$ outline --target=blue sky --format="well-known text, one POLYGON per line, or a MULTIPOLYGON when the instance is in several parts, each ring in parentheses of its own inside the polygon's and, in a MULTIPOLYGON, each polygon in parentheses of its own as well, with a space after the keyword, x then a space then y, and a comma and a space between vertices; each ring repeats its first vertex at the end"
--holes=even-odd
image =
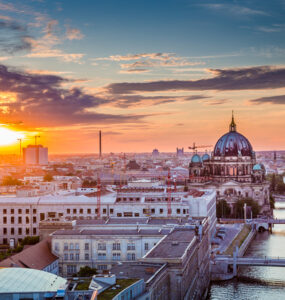
POLYGON ((178 0, 174 1, 97 1, 70 1, 24 0, 18 1, 0 1, 0 63, 3 67, 1 75, 12 79, 0 87, 1 115, 5 123, 17 123, 17 129, 33 134, 39 132, 46 138, 42 141, 50 145, 52 152, 65 152, 65 146, 72 152, 91 152, 96 145, 93 139, 101 128, 106 135, 106 149, 113 152, 130 151, 151 151, 155 146, 163 151, 173 150, 178 146, 186 146, 194 141, 205 144, 214 143, 227 128, 231 110, 235 110, 242 131, 247 133, 255 149, 285 149, 285 141, 281 138, 284 119, 285 92, 284 88, 285 28, 285 0, 205 1, 178 0), (76 147, 79 129, 85 141, 76 147), (61 138, 62 144, 53 142, 61 138), (7 103, 7 95, 11 98, 7 103))

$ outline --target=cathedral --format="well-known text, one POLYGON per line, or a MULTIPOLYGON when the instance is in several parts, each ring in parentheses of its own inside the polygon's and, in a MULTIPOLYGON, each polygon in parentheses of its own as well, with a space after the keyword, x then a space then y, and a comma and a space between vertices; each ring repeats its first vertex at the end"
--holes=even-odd
POLYGON ((262 163, 256 163, 256 156, 250 143, 246 137, 237 132, 233 115, 229 128, 229 131, 218 140, 211 155, 206 153, 201 156, 196 153, 192 157, 189 166, 189 187, 198 187, 215 189, 217 194, 217 200, 222 199, 226 200, 233 210, 235 201, 241 198, 249 197, 258 202, 262 213, 270 212, 269 189, 269 184, 265 179, 265 169, 262 163))

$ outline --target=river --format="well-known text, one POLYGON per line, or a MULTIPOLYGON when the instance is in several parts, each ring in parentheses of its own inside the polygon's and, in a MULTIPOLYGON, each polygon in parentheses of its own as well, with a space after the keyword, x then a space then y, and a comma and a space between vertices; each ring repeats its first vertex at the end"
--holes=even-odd
MULTIPOLYGON (((241 300, 266 300, 285 299, 285 267, 240 267, 238 274, 238 278, 228 281, 214 283, 211 285, 209 294, 207 300, 228 300, 232 299, 241 300)), ((266 256, 277 257, 285 257, 285 224, 283 225, 274 225, 272 234, 268 232, 258 233, 248 249, 245 256, 255 256, 262 257, 266 256)), ((275 206, 274 217, 285 219, 285 202, 277 202, 275 206)))

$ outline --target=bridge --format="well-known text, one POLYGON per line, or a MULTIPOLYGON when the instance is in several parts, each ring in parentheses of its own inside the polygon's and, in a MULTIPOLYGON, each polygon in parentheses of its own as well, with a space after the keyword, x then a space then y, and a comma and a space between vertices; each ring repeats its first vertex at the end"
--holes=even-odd
POLYGON ((217 256, 212 260, 214 264, 217 263, 225 263, 229 265, 234 265, 234 264, 242 266, 242 265, 247 266, 264 266, 281 267, 285 267, 285 258, 275 257, 266 257, 262 258, 258 257, 233 257, 221 256, 217 256))

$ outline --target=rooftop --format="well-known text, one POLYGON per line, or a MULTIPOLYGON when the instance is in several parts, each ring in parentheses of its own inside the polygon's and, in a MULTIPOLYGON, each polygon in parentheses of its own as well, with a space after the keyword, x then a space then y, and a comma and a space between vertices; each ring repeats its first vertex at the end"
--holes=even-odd
POLYGON ((157 244, 146 256, 146 258, 160 258, 164 259, 171 258, 181 258, 185 252, 191 242, 194 240, 195 234, 194 230, 188 229, 175 229, 157 244))
POLYGON ((67 280, 63 278, 53 274, 46 272, 38 270, 21 268, 4 268, 0 270, 0 293, 15 293, 22 292, 20 293, 29 292, 31 293, 36 292, 57 292, 58 289, 65 289, 66 283, 67 285, 67 280))

